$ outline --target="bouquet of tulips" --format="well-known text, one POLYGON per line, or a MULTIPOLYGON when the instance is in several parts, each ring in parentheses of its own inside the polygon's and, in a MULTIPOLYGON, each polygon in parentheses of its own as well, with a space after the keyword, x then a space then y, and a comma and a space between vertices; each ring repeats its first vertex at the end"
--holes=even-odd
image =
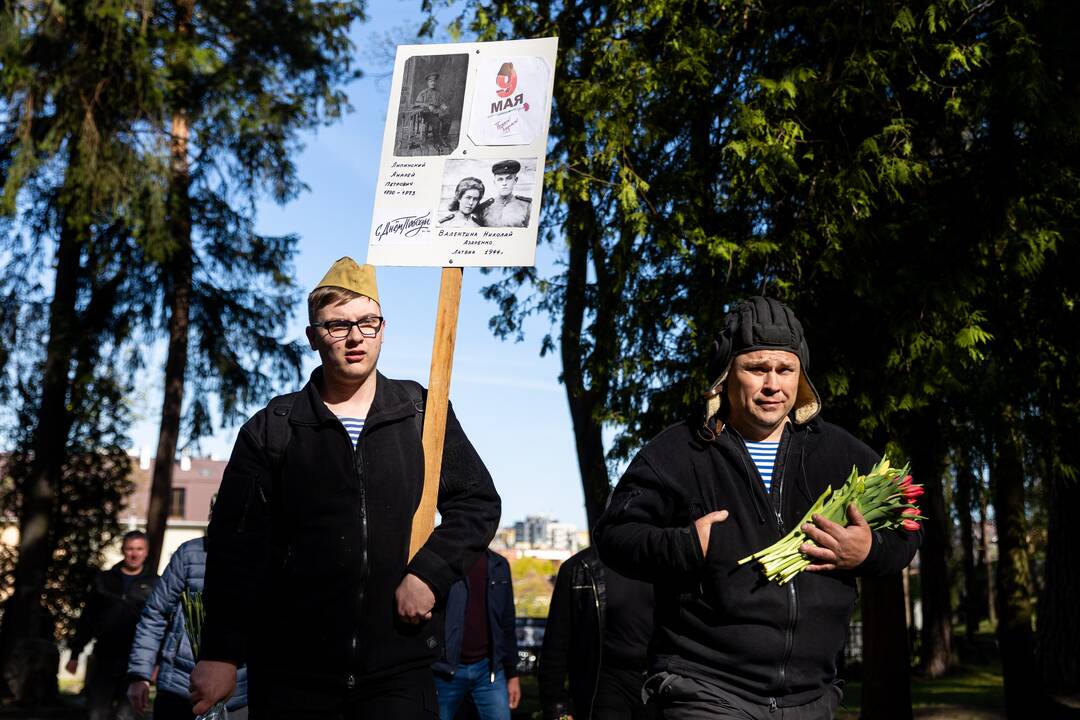
POLYGON ((916 500, 925 491, 921 485, 914 484, 906 466, 900 469, 891 467, 887 455, 867 475, 860 475, 855 467, 843 486, 835 492, 829 486, 790 533, 774 544, 739 561, 740 565, 756 560, 760 563, 767 578, 783 586, 812 562, 799 551, 803 543, 815 544, 801 529, 804 524, 812 522, 813 515, 819 514, 841 525, 847 525, 847 508, 853 502, 872 529, 887 529, 900 527, 912 531, 919 529, 919 520, 925 519, 919 511, 916 500))
MULTIPOLYGON (((201 641, 202 631, 205 619, 205 612, 202 600, 202 592, 186 590, 181 594, 181 603, 185 625, 185 629, 194 657, 198 660, 201 641)), ((215 704, 207 712, 197 716, 194 720, 227 720, 228 715, 224 700, 215 704)))

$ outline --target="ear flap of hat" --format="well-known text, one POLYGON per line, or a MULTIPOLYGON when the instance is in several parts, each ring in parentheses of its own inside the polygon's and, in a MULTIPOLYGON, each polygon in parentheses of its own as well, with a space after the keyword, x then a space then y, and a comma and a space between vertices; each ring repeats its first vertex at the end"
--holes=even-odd
POLYGON ((799 425, 807 423, 819 414, 821 409, 821 400, 807 373, 802 370, 800 376, 793 413, 795 423, 799 425))

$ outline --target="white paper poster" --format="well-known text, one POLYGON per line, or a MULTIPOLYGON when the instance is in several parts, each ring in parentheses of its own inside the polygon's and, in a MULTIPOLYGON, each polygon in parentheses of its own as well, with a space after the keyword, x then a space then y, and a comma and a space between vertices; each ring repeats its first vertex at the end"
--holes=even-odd
POLYGON ((367 256, 374 265, 431 266, 530 266, 534 264, 557 45, 557 37, 535 40, 398 47, 367 256))
POLYGON ((491 57, 477 63, 477 80, 468 135, 473 142, 479 145, 529 145, 538 136, 546 134, 548 98, 550 71, 545 58, 533 56, 517 56, 504 58, 491 57))

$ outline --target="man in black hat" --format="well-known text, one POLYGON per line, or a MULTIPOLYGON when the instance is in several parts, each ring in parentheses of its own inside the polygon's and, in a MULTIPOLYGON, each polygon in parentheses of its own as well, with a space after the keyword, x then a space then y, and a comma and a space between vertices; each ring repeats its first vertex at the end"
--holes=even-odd
POLYGON ((498 161, 492 165, 492 170, 496 195, 480 204, 472 215, 481 226, 490 227, 527 227, 531 212, 531 198, 513 194, 521 167, 520 162, 512 159, 498 161))
POLYGON ((779 707, 784 718, 831 718, 841 697, 836 664, 856 595, 855 576, 897 573, 910 562, 921 540, 921 532, 872 531, 853 504, 846 527, 821 518, 803 528, 816 544, 801 548, 813 563, 784 587, 764 580, 756 564, 739 565, 737 561, 779 540, 797 523, 827 486, 842 487, 854 464, 864 473, 874 465, 879 455, 844 430, 818 418, 821 401, 808 376, 808 350, 801 325, 789 308, 774 299, 755 297, 735 307, 715 345, 703 418, 674 424, 647 444, 628 467, 595 531, 602 559, 622 574, 655 583, 656 627, 650 647, 650 669, 642 690, 667 718, 774 718, 779 707))

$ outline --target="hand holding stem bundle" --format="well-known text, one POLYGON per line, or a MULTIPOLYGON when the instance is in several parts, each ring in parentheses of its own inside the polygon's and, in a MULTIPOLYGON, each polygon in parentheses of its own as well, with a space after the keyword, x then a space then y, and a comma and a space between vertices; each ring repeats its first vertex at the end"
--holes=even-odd
POLYGON ((812 516, 813 523, 802 524, 802 530, 813 543, 805 542, 800 547, 800 552, 813 562, 804 569, 811 572, 853 569, 862 563, 869 554, 872 543, 872 530, 854 502, 848 505, 847 514, 849 524, 845 526, 830 520, 818 513, 812 516))

